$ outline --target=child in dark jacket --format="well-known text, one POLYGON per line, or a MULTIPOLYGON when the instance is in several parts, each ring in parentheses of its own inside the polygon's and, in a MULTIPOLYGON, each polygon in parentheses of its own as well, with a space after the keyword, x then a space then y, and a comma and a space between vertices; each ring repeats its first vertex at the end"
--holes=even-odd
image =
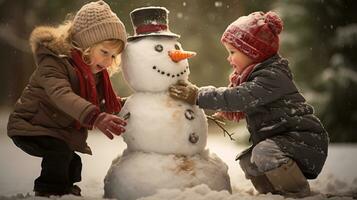
POLYGON ((261 12, 254 12, 247 16, 241 17, 228 26, 223 35, 221 41, 230 54, 227 59, 235 71, 231 74, 229 87, 216 88, 211 86, 199 88, 189 83, 180 82, 170 87, 170 95, 174 98, 180 99, 205 109, 217 110, 216 116, 237 122, 245 117, 250 135, 252 146, 237 157, 246 176, 251 181, 258 192, 300 196, 306 196, 311 192, 307 179, 315 179, 321 171, 327 156, 329 138, 327 133, 320 121, 314 114, 313 108, 307 103, 295 85, 287 60, 283 58, 277 53, 279 48, 279 35, 283 27, 283 23, 276 13, 272 12, 265 13, 261 12))
POLYGON ((73 19, 57 27, 38 27, 31 33, 30 42, 37 66, 21 96, 15 105, 14 110, 10 115, 8 123, 8 134, 17 146, 30 155, 41 157, 42 159, 40 176, 35 180, 34 189, 36 196, 62 195, 67 194, 80 195, 80 188, 73 184, 80 181, 82 165, 80 156, 76 152, 91 154, 91 150, 87 144, 88 129, 96 128, 111 139, 125 131, 124 127, 126 122, 115 114, 121 110, 120 99, 113 90, 107 69, 118 67, 117 59, 124 48, 126 41, 126 33, 124 25, 117 16, 103 0, 86 4, 78 11, 73 19))

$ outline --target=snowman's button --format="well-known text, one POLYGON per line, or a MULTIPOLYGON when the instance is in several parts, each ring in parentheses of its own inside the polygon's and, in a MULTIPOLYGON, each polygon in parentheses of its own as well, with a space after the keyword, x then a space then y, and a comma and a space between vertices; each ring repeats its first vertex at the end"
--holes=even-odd
POLYGON ((195 118, 194 113, 194 111, 190 109, 187 109, 185 112, 185 118, 189 120, 193 120, 195 118))
POLYGON ((198 142, 199 138, 199 136, 195 133, 191 133, 189 136, 189 140, 192 144, 196 144, 198 142))

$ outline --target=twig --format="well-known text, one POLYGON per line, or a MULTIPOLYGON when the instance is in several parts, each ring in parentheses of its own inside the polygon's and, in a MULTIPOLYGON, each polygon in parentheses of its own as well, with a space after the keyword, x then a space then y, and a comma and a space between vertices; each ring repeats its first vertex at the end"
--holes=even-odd
POLYGON ((229 136, 230 140, 234 141, 236 140, 232 137, 234 134, 235 133, 230 133, 221 125, 225 125, 225 123, 211 116, 206 116, 208 120, 209 119, 212 120, 215 124, 223 130, 223 134, 225 138, 226 134, 229 136))

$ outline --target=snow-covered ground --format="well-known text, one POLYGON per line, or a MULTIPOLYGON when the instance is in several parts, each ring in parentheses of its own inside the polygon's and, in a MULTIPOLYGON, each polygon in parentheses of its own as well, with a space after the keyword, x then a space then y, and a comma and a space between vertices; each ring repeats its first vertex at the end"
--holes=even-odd
MULTIPOLYGON (((220 132, 215 134, 210 134, 208 140, 208 148, 219 156, 228 164, 233 190, 233 195, 223 191, 219 192, 211 191, 207 186, 201 185, 184 191, 174 190, 163 190, 152 196, 144 198, 145 200, 176 199, 203 199, 207 200, 214 199, 283 199, 283 197, 278 195, 257 195, 249 181, 245 180, 244 176, 237 162, 234 161, 235 155, 247 147, 238 144, 225 137, 220 132)), ((11 199, 34 199, 32 190, 33 186, 33 181, 38 175, 40 171, 40 165, 41 159, 29 156, 13 145, 12 141, 6 136, 7 113, 0 113, 0 200, 11 199)), ((330 144, 328 159, 325 166, 321 174, 316 180, 310 181, 312 189, 317 194, 304 199, 326 199, 328 196, 319 193, 335 195, 328 199, 353 199, 352 194, 356 197, 357 191, 357 144, 330 144)), ((73 196, 64 196, 59 199, 102 199, 104 185, 103 180, 111 164, 112 160, 120 154, 126 146, 121 137, 110 140, 103 135, 97 132, 91 132, 88 141, 93 151, 93 156, 81 155, 83 164, 82 181, 78 184, 82 189, 82 194, 85 198, 77 198, 73 196)), ((244 128, 242 127, 236 131, 236 138, 240 139, 239 133, 244 132, 244 128)), ((35 198, 38 199, 47 199, 45 198, 35 198)))

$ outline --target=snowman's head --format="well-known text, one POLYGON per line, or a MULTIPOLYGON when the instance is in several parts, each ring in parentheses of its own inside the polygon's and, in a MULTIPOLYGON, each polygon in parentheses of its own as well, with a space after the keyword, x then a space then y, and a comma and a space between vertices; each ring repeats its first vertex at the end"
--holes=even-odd
POLYGON ((149 36, 141 38, 128 42, 128 43, 122 55, 123 73, 125 79, 135 92, 159 92, 166 91, 170 85, 175 83, 179 80, 187 81, 189 73, 189 66, 187 58, 191 57, 195 54, 192 52, 183 51, 181 45, 176 38, 160 36, 149 36))

